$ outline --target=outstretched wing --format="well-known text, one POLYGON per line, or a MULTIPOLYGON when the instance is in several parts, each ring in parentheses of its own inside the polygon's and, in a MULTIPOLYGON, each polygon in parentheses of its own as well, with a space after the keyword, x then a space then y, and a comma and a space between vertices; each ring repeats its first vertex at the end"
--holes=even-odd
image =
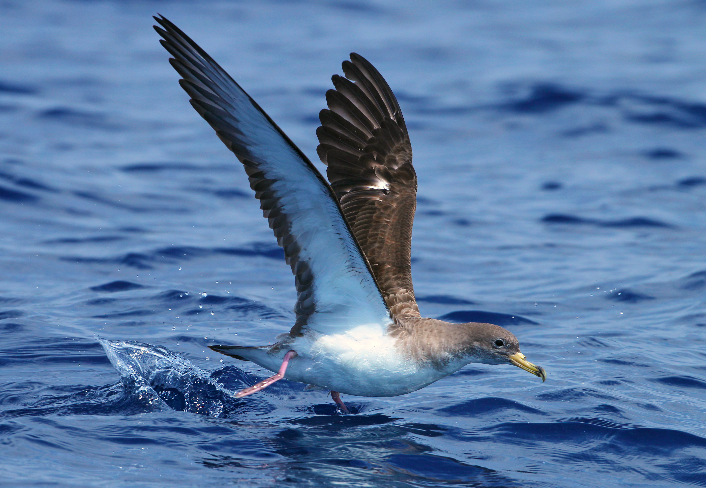
POLYGON ((420 316, 413 290, 410 264, 412 228, 416 204, 417 179, 412 164, 412 150, 406 126, 398 102, 385 80, 369 62, 353 52, 350 60, 343 63, 344 78, 334 74, 332 79, 335 89, 327 92, 326 96, 329 109, 320 111, 321 126, 316 130, 320 144, 317 149, 321 161, 328 166, 327 176, 353 233, 368 260, 380 290, 393 316, 420 316))
POLYGON ((390 315, 365 259, 342 214, 331 188, 312 164, 257 104, 207 53, 164 17, 154 17, 163 28, 154 27, 162 38, 161 43, 173 57, 170 62, 182 78, 180 84, 190 97, 192 106, 215 130, 219 138, 243 163, 252 188, 294 274, 297 291, 296 323, 291 332, 296 335, 304 326, 323 333, 331 333, 364 324, 378 324, 384 329, 391 322, 390 315))

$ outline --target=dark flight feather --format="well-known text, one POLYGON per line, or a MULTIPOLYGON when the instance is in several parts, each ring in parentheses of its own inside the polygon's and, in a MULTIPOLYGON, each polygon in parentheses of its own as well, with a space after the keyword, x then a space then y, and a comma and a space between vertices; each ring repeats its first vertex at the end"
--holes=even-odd
MULTIPOLYGON (((154 28, 163 39, 161 43, 172 56, 170 63, 182 77, 180 84, 190 97, 192 106, 211 126, 221 140, 243 164, 253 190, 295 277, 297 300, 295 307, 296 321, 291 333, 297 336, 305 326, 326 334, 365 324, 379 324, 383 331, 392 320, 366 260, 343 215, 337 199, 328 183, 311 163, 260 107, 211 57, 179 29, 164 17, 154 17, 160 26, 154 28)), ((354 149, 368 130, 357 131, 346 126, 351 134, 360 136, 343 147, 343 154, 354 149)), ((350 104, 347 98, 341 97, 342 104, 350 104)))
POLYGON ((320 111, 321 126, 316 130, 319 141, 317 152, 322 162, 327 165, 327 176, 352 231, 367 258, 384 299, 393 316, 420 316, 414 295, 411 273, 411 235, 416 203, 417 178, 412 163, 412 149, 402 113, 394 94, 378 71, 363 57, 353 53, 350 60, 343 63, 345 78, 335 75, 332 79, 335 89, 327 92, 326 97, 329 109, 320 111))

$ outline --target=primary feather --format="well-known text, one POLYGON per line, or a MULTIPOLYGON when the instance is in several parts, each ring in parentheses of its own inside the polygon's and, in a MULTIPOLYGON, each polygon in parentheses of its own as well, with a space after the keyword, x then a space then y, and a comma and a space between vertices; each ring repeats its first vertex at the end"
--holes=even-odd
POLYGON ((192 106, 215 130, 218 136, 243 164, 251 186, 294 274, 297 291, 296 321, 291 333, 298 335, 305 327, 323 333, 341 331, 364 324, 374 324, 385 332, 392 319, 367 262, 342 213, 333 191, 313 165, 246 92, 203 50, 179 29, 162 16, 154 18, 164 28, 154 27, 163 39, 161 43, 173 57, 170 62, 182 77, 180 84, 190 97, 192 106))

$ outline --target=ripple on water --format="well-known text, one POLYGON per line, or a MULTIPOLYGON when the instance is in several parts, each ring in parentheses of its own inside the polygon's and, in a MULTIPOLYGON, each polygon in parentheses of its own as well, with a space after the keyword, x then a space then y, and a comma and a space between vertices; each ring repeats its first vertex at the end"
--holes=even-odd
POLYGON ((122 171, 129 173, 140 173, 175 172, 203 172, 205 168, 204 165, 193 163, 173 161, 166 161, 164 162, 146 162, 129 164, 121 167, 122 171))
POLYGON ((115 235, 104 235, 106 236, 82 237, 62 238, 52 239, 44 241, 45 244, 91 244, 98 243, 96 244, 104 243, 121 241, 127 239, 123 236, 115 235))
POLYGON ((44 110, 38 113, 38 118, 71 126, 84 127, 93 130, 98 129, 113 132, 121 129, 120 125, 114 122, 110 121, 107 114, 99 112, 93 112, 67 107, 57 107, 44 110))
POLYGON ((127 281, 121 280, 117 280, 101 285, 95 286, 90 288, 92 291, 113 293, 127 291, 144 288, 144 286, 139 284, 127 281))
POLYGON ((34 203, 39 201, 39 197, 28 193, 1 186, 0 187, 0 199, 8 202, 17 203, 34 203))
POLYGON ((681 288, 687 290, 695 290, 700 289, 706 287, 706 270, 695 272, 681 280, 681 288))
POLYGON ((589 218, 585 218, 566 214, 548 214, 540 220, 545 223, 556 224, 587 225, 610 228, 623 228, 627 229, 636 228, 674 228, 674 226, 655 219, 644 217, 636 217, 614 220, 605 220, 589 218))
POLYGON ((706 127, 706 105, 700 103, 688 102, 668 97, 662 97, 638 95, 623 97, 631 103, 622 111, 626 121, 650 125, 662 125, 684 129, 694 129, 706 127))
MULTIPOLYGON (((4 322, 0 322, 0 331, 3 331, 7 333, 19 332, 25 330, 25 325, 15 322, 6 322, 2 321, 4 322)), ((0 362, 2 362, 2 359, 0 359, 0 362)))
POLYGON ((416 482, 450 482, 461 483, 470 482, 484 486, 496 486, 500 483, 513 483, 510 479, 494 470, 480 466, 476 466, 451 458, 438 455, 414 454, 394 454, 384 459, 383 464, 390 468, 413 476, 416 482))
POLYGON ((159 302, 179 302, 192 301, 193 299, 189 292, 184 291, 180 290, 169 290, 158 293, 151 298, 159 302))
POLYGON ((588 399, 596 399, 607 400, 613 402, 617 402, 618 399, 614 396, 604 393, 593 388, 585 387, 573 387, 571 388, 557 389, 553 391, 537 395, 537 399, 550 402, 553 401, 566 402, 570 401, 582 402, 588 399))
POLYGON ((284 260, 284 253, 283 249, 277 246, 274 246, 268 243, 253 243, 250 247, 230 248, 215 248, 215 251, 225 255, 246 256, 259 256, 271 259, 282 261, 284 260))
POLYGON ((468 310, 469 311, 456 311, 444 315, 438 318, 449 322, 462 323, 475 322, 482 323, 490 323, 501 326, 514 325, 538 325, 538 323, 518 315, 512 315, 493 312, 468 310))
POLYGON ((446 416, 471 416, 487 414, 494 414, 498 412, 502 412, 513 411, 541 415, 546 415, 540 410, 527 406, 515 401, 503 398, 489 397, 491 398, 482 398, 470 400, 439 409, 436 411, 446 416))
POLYGON ((501 110, 518 113, 530 113, 537 114, 557 110, 566 106, 577 103, 583 100, 587 97, 587 93, 580 91, 571 89, 554 84, 541 83, 526 87, 518 87, 529 91, 526 97, 497 106, 501 110))
POLYGON ((675 149, 664 147, 659 147, 645 152, 644 154, 648 159, 661 161, 662 160, 668 160, 683 159, 685 155, 679 151, 675 149))
POLYGON ((605 295, 607 299, 615 301, 634 304, 656 299, 655 297, 648 295, 635 292, 629 289, 619 289, 612 291, 614 292, 605 295))
POLYGON ((6 81, 0 79, 0 93, 8 94, 13 95, 32 95, 38 93, 38 89, 32 85, 6 81))
POLYGON ((422 302, 438 304, 457 305, 473 305, 477 303, 466 299, 460 298, 455 297, 447 295, 429 295, 427 296, 421 296, 416 298, 417 302, 422 302))
POLYGON ((699 379, 687 376, 666 376, 668 377, 655 378, 653 381, 667 385, 671 387, 683 389, 706 389, 706 381, 699 380, 699 379))
POLYGON ((0 311, 0 320, 3 320, 21 317, 26 314, 21 310, 18 310, 14 309, 12 310, 8 310, 0 311))
MULTIPOLYGON (((24 176, 19 176, 6 172, 0 172, 0 178, 12 183, 17 186, 29 189, 53 193, 57 193, 59 191, 52 187, 38 181, 38 180, 24 176)), ((18 164, 22 165, 23 163, 15 159, 14 164, 18 164)), ((10 163, 7 160, 3 163, 10 163)))
POLYGON ((706 178, 699 176, 692 176, 694 177, 689 177, 682 179, 677 182, 677 187, 681 189, 689 189, 701 186, 706 186, 706 178))

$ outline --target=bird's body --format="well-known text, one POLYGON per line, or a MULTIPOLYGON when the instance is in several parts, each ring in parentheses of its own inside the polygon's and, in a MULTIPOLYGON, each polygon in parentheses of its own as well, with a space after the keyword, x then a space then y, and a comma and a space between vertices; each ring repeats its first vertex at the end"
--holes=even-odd
POLYGON ((345 77, 333 76, 334 89, 326 93, 328 107, 320 113, 318 156, 327 167, 328 182, 260 107, 209 55, 164 17, 155 17, 164 47, 175 57, 169 61, 182 77, 181 86, 191 97, 191 104, 243 164, 251 186, 295 276, 297 292, 296 319, 290 333, 281 335, 274 345, 261 347, 211 346, 216 351, 257 364, 278 374, 238 395, 248 395, 284 377, 330 389, 337 402, 345 409, 337 392, 366 396, 394 396, 415 391, 452 373, 471 362, 491 364, 513 364, 546 379, 544 370, 526 361, 513 334, 497 325, 479 323, 455 324, 421 317, 415 298, 411 274, 411 236, 416 203, 417 179, 412 163, 412 147, 398 101, 381 75, 368 61, 355 53, 342 65, 345 77))
POLYGON ((423 367, 423 364, 409 359, 397 346, 397 340, 379 331, 377 327, 362 325, 346 332, 337 334, 327 334, 309 333, 270 348, 257 348, 244 351, 237 351, 238 356, 244 357, 271 371, 277 371, 287 350, 297 351, 297 357, 293 358, 286 372, 286 379, 320 386, 342 393, 363 396, 395 396, 411 392, 423 387, 460 368, 462 364, 449 371, 423 367))
MULTIPOLYGON (((286 352, 293 349, 298 354, 291 362, 286 373, 286 379, 312 384, 343 393, 362 396, 397 396, 420 389, 460 369, 474 359, 461 354, 453 354, 449 350, 443 351, 419 350, 420 343, 428 345, 428 341, 421 341, 416 337, 391 333, 382 329, 375 324, 364 324, 344 332, 329 334, 322 334, 312 331, 297 337, 286 335, 276 345, 259 348, 248 348, 220 346, 215 349, 226 354, 231 354, 254 362, 271 371, 277 371, 286 352)), ((437 332, 440 328, 461 326, 438 321, 437 332)), ((391 329, 398 328, 391 324, 391 329)))

